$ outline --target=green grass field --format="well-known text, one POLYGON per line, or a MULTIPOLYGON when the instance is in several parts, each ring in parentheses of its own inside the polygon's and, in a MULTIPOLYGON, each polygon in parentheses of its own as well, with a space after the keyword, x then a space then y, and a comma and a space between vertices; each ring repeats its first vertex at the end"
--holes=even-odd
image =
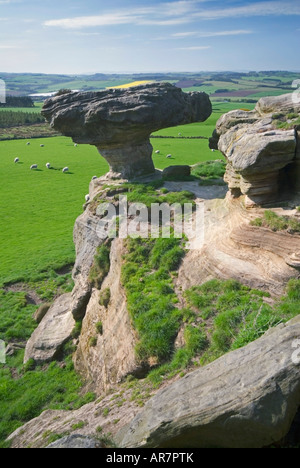
MULTIPOLYGON (((107 163, 98 153, 95 147, 81 144, 76 148, 70 139, 62 137, 32 140, 30 146, 26 146, 26 140, 0 142, 0 181, 1 205, 0 236, 1 240, 0 261, 0 283, 9 282, 28 276, 33 271, 42 271, 50 266, 71 263, 74 259, 74 248, 72 235, 75 219, 81 213, 91 178, 95 175, 100 176, 106 173, 108 169, 107 163), (61 169, 67 165, 71 173, 63 174, 61 169), (49 161, 54 169, 49 170, 44 166, 49 161), (30 170, 31 164, 38 164, 38 170, 30 170), (20 163, 14 164, 15 157, 19 157, 20 163), (39 147, 44 144, 44 148, 39 147)), ((155 166, 161 169, 174 164, 192 164, 221 156, 208 150, 208 140, 151 139, 155 150, 160 148, 161 154, 154 156, 155 166), (170 153, 174 156, 170 160, 164 157, 170 153)))
MULTIPOLYGON (((73 228, 76 217, 80 215, 85 201, 84 196, 89 192, 89 184, 93 175, 102 176, 108 171, 108 164, 98 153, 95 147, 87 145, 74 146, 72 140, 64 137, 32 139, 30 146, 26 145, 27 140, 0 141, 0 204, 1 208, 0 231, 1 246, 0 255, 0 284, 30 277, 31 272, 43 271, 50 267, 73 263, 75 255, 73 241, 73 228), (63 174, 61 169, 67 165, 71 173, 63 174), (38 170, 29 171, 32 164, 38 164, 38 170), (48 161, 54 169, 49 170, 44 166, 48 161), (20 163, 14 164, 15 157, 19 157, 20 163), (45 144, 42 149, 39 144, 45 144)), ((192 165, 202 161, 221 158, 221 152, 212 153, 208 146, 208 139, 151 138, 154 151, 161 150, 159 155, 153 154, 154 164, 159 170, 171 165, 186 164, 192 165), (167 154, 173 154, 171 159, 166 158, 167 154)), ((214 103, 215 112, 206 122, 177 127, 160 131, 157 135, 177 136, 180 132, 183 137, 196 136, 210 137, 214 129, 217 119, 225 112, 242 105, 235 103, 214 103)))

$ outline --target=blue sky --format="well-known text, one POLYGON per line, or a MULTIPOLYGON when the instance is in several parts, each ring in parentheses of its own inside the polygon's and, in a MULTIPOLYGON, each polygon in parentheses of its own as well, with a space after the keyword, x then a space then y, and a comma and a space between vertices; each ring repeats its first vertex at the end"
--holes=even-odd
POLYGON ((76 74, 88 73, 141 72, 202 71, 292 70, 299 71, 300 19, 300 0, 247 0, 243 1, 237 0, 96 0, 0 0, 0 72, 30 72, 76 74))

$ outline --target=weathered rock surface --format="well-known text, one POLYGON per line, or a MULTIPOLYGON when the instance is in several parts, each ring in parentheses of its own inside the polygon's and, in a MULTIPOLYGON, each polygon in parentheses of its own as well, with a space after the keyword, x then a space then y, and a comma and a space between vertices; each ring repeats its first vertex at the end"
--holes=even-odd
POLYGON ((97 231, 99 220, 100 219, 88 210, 85 210, 83 214, 78 217, 75 223, 73 235, 76 252, 76 259, 72 274, 75 286, 72 292, 72 298, 71 309, 75 320, 81 320, 85 314, 87 305, 90 299, 92 287, 89 278, 90 271, 92 266, 97 249, 101 243, 101 240, 98 235, 97 231))
POLYGON ((300 337, 300 321, 299 317, 272 330, 261 338, 245 347, 225 355, 211 364, 188 375, 155 395, 129 425, 125 427, 117 434, 116 439, 119 446, 127 448, 151 447, 170 448, 203 448, 208 447, 231 448, 260 448, 281 440, 288 432, 300 404, 300 390, 299 367, 292 362, 293 342, 300 337))
MULTIPOLYGON (((204 200, 204 207, 203 223, 200 227, 203 237, 202 248, 189 250, 186 254, 179 269, 177 284, 178 291, 185 290, 203 283, 214 278, 218 278, 223 280, 234 279, 252 288, 264 290, 276 296, 283 294, 285 286, 290 279, 300 277, 298 266, 300 247, 300 236, 296 234, 292 235, 286 231, 274 232, 269 229, 251 226, 250 221, 263 216, 264 209, 254 207, 250 212, 244 205, 243 200, 238 199, 234 200, 227 198, 223 200, 204 200)), ((279 216, 290 214, 296 216, 296 210, 291 210, 289 214, 284 208, 275 210, 279 216)), ((184 183, 184 189, 188 190, 189 183, 184 183)))
POLYGON ((37 364, 41 363, 48 362, 56 358, 63 346, 70 338, 75 322, 71 312, 71 294, 68 293, 61 296, 56 300, 40 323, 36 330, 33 333, 26 346, 24 360, 25 364, 29 359, 33 359, 37 364))
POLYGON ((181 89, 166 83, 155 83, 126 89, 110 89, 105 91, 89 93, 71 93, 55 97, 45 102, 42 113, 52 127, 67 136, 72 137, 75 142, 95 145, 103 157, 108 161, 112 175, 127 178, 133 178, 154 173, 154 167, 152 159, 152 148, 149 138, 151 133, 160 129, 200 121, 204 121, 211 115, 212 107, 208 95, 204 93, 183 93, 181 89))
POLYGON ((259 101, 254 111, 248 112, 240 110, 230 112, 222 116, 216 124, 216 129, 210 141, 210 148, 219 149, 227 159, 228 163, 225 179, 229 186, 230 193, 234 198, 246 194, 246 206, 267 204, 289 198, 292 192, 299 190, 299 179, 294 173, 300 174, 299 165, 297 161, 297 155, 299 151, 297 132, 292 123, 300 113, 300 104, 294 101, 292 94, 276 97, 264 98, 259 101), (277 118, 283 118, 290 124, 291 130, 277 128, 277 118))
POLYGON ((52 449, 97 449, 101 448, 101 443, 94 438, 80 435, 70 435, 72 436, 67 436, 54 442, 45 448, 52 449))
POLYGON ((299 339, 300 329, 299 316, 286 324, 270 330, 261 338, 245 347, 225 355, 216 361, 172 383, 166 383, 160 391, 154 390, 144 408, 140 408, 128 388, 120 393, 120 388, 99 400, 72 411, 48 410, 18 429, 7 438, 12 442, 12 448, 24 448, 30 445, 33 449, 48 446, 44 433, 77 435, 74 427, 79 423, 85 422, 79 435, 94 438, 100 425, 103 429, 103 434, 111 433, 118 447, 130 448, 147 447, 177 448, 216 447, 264 447, 280 441, 289 431, 300 403, 300 390, 299 365, 293 363, 292 355, 295 351, 294 341, 299 339), (104 414, 109 408, 109 415, 104 414))
POLYGON ((93 289, 83 322, 78 346, 74 359, 75 368, 84 376, 98 394, 102 394, 129 374, 139 375, 143 370, 137 360, 135 353, 135 347, 137 340, 127 309, 125 293, 121 285, 121 272, 123 244, 121 239, 116 239, 112 242, 110 258, 110 270, 102 285, 101 291, 93 289), (109 302, 107 306, 99 304, 100 295, 109 289, 109 302), (98 323, 102 323, 101 332, 97 327, 98 323), (96 343, 91 344, 92 338, 96 339, 96 343))

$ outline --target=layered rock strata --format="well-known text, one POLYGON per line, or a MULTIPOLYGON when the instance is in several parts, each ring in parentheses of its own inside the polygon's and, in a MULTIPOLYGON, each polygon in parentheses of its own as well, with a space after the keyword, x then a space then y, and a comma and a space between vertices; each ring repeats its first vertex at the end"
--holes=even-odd
POLYGON ((228 161, 225 180, 228 184, 231 196, 236 197, 246 195, 246 206, 261 205, 286 200, 295 191, 299 191, 299 126, 300 104, 292 93, 284 96, 264 98, 260 100, 253 111, 234 110, 222 116, 217 123, 216 128, 210 142, 210 147, 221 151, 228 161))

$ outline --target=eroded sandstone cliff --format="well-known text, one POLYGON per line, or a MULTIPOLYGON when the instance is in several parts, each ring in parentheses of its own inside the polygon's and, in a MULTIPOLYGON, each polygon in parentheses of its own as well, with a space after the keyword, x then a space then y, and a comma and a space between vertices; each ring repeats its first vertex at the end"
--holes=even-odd
MULTIPOLYGON (((121 277, 126 247, 124 239, 104 240, 99 235, 99 223, 102 218, 97 208, 105 201, 115 206, 118 214, 118 196, 132 189, 124 186, 125 180, 113 180, 109 175, 90 184, 90 200, 75 225, 76 261, 73 272, 75 286, 71 295, 58 299, 46 315, 27 345, 26 358, 42 362, 54 358, 64 342, 71 337, 75 321, 81 325, 74 356, 75 366, 87 383, 102 399, 73 412, 48 411, 12 434, 13 446, 22 447, 29 443, 36 448, 46 445, 41 434, 48 431, 61 434, 72 431, 73 425, 84 420, 83 435, 94 436, 99 426, 112 433, 120 447, 201 447, 205 446, 260 447, 279 441, 287 434, 300 403, 298 367, 292 360, 293 344, 299 336, 299 318, 280 326, 246 347, 231 353, 181 379, 178 372, 172 380, 163 383, 160 391, 144 382, 134 390, 125 383, 126 377, 143 379, 150 368, 157 366, 157 361, 142 361, 135 351, 140 339, 129 311, 124 282, 121 277), (137 398, 139 392, 144 395, 142 401, 137 398), (61 316, 62 328, 57 325, 61 316), (138 405, 147 403, 144 410, 138 405)), ((260 205, 273 202, 272 212, 298 223, 298 162, 299 150, 297 128, 289 128, 300 114, 289 96, 262 100, 253 112, 233 111, 219 119, 211 145, 220 149, 228 160, 225 179, 228 183, 230 196, 225 197, 227 187, 200 187, 197 180, 182 182, 162 181, 151 194, 156 198, 166 192, 181 194, 192 193, 192 201, 202 208, 201 245, 186 251, 183 259, 164 292, 173 287, 177 297, 176 307, 184 309, 187 305, 184 291, 215 278, 236 280, 245 285, 268 292, 272 296, 263 300, 270 303, 283 293, 288 280, 300 278, 300 232, 289 228, 276 230, 264 225, 262 221, 265 211, 260 205), (279 119, 286 129, 277 128, 279 119), (275 204, 284 200, 284 207, 275 204)), ((80 141, 112 148, 112 142, 103 140, 110 124, 119 131, 121 124, 131 136, 139 133, 140 109, 146 107, 147 122, 140 134, 147 139, 150 131, 167 122, 153 123, 152 114, 158 120, 157 111, 173 105, 174 94, 169 87, 158 87, 159 100, 151 104, 153 86, 130 91, 130 105, 117 112, 120 94, 108 92, 109 103, 104 106, 99 94, 69 95, 56 98, 46 105, 45 115, 53 116, 53 125, 80 141), (102 134, 98 127, 104 111, 109 114, 102 134)), ((128 141, 121 152, 121 132, 110 136, 116 139, 118 167, 130 167, 130 171, 119 169, 121 176, 153 172, 149 157, 139 153, 139 158, 129 161, 128 141), (119 151, 127 156, 119 159, 119 151)), ((195 118, 192 104, 179 94, 180 117, 168 114, 168 124, 195 118)), ((173 338, 175 348, 184 348, 186 323, 182 322, 173 338)), ((209 114, 206 98, 194 98, 198 119, 202 112, 197 106, 204 99, 205 115, 209 114)), ((190 326, 195 329, 202 319, 197 315, 190 326)), ((155 174, 147 181, 161 178, 163 174, 155 174)), ((117 171, 112 158, 112 173, 117 171)))

